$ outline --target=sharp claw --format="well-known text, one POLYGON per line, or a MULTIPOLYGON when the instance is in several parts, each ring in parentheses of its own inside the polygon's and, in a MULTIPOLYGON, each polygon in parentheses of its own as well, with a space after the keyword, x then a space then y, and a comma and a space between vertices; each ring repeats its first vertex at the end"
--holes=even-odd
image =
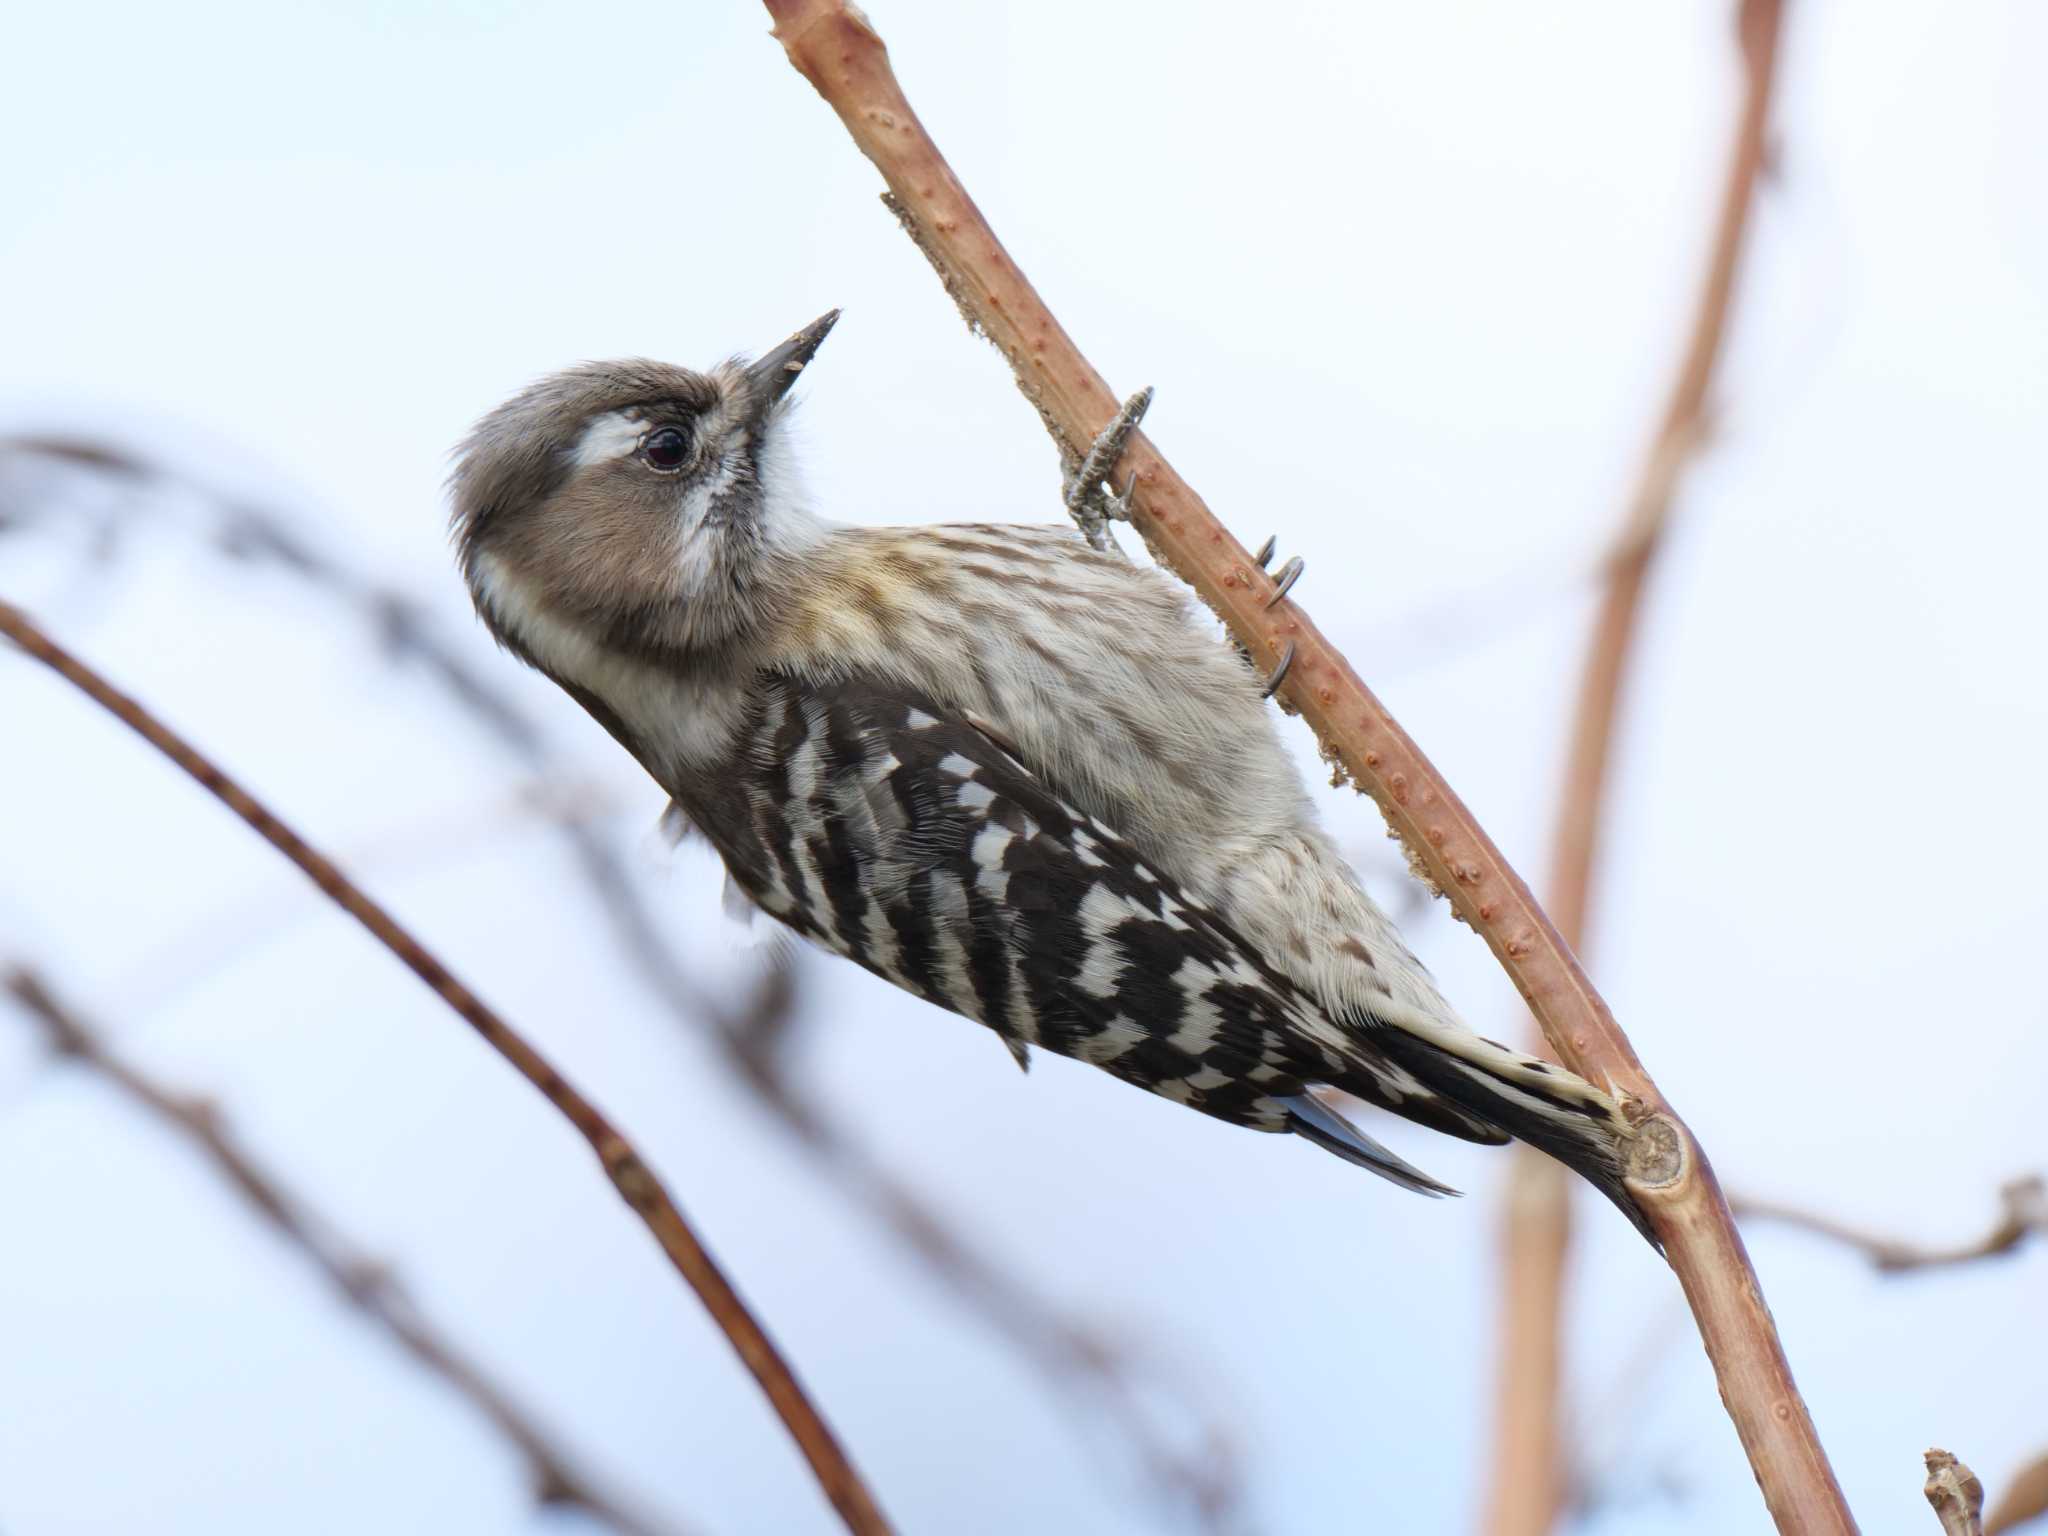
POLYGON ((1281 568, 1275 577, 1276 589, 1263 605, 1269 609, 1278 604, 1288 593, 1299 578, 1304 568, 1304 562, 1300 556, 1292 556, 1281 568))
POLYGON ((1277 535, 1269 537, 1262 545, 1254 558, 1257 567, 1263 571, 1268 565, 1276 551, 1277 545, 1277 535))
POLYGON ((1280 659, 1264 683, 1261 693, 1262 698, 1271 698, 1287 676, 1296 655, 1296 641, 1291 638, 1285 642, 1280 659))

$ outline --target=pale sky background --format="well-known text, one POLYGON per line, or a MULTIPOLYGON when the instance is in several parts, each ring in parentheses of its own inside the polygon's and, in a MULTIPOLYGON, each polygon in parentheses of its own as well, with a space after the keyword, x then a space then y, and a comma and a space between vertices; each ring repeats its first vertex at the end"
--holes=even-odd
MULTIPOLYGON (((1728 1185, 1934 1239, 1980 1230, 2002 1178, 2043 1164, 2048 1009, 2033 967, 2047 915, 2042 572, 2048 565, 2048 11, 2025 0, 1929 6, 1813 0, 1794 7, 1783 66, 1781 175, 1760 214, 1712 452, 1687 483, 1625 721, 1591 970, 1728 1185)), ((615 831, 706 977, 747 974, 706 853, 658 851, 659 794, 568 701, 489 650, 447 557, 440 481, 468 422, 536 374, 577 359, 638 352, 694 364, 762 349, 833 304, 846 316, 805 381, 809 473, 826 510, 858 522, 1055 517, 1056 466, 1034 418, 875 200, 880 183, 747 5, 142 5, 21 9, 0 68, 0 430, 67 428, 143 444, 413 592, 616 801, 615 831)), ((1011 249, 1115 388, 1158 385, 1151 434, 1242 537, 1308 558, 1300 595, 1528 875, 1539 881, 1591 579, 1681 342, 1739 86, 1727 5, 876 3, 910 96, 1011 249)), ((338 606, 203 547, 204 506, 170 495, 137 507, 79 481, 63 515, 0 539, 0 594, 29 606, 333 850, 638 1137, 804 1375, 906 1533, 1173 1530, 1110 1429, 1057 1396, 844 1200, 634 979, 547 828, 510 810, 522 774, 338 606), (133 510, 114 562, 90 564, 97 523, 133 510)), ((40 671, 0 655, 0 949, 33 958, 153 1069, 219 1100, 248 1139, 402 1276, 610 1481, 697 1532, 825 1532, 836 1526, 759 1393, 576 1141, 447 1011, 218 808, 40 671)), ((1167 1385, 1232 1430, 1257 1531, 1457 1531, 1471 1522, 1488 1428, 1500 1156, 1378 1121, 1372 1129, 1471 1198, 1417 1201, 1293 1140, 1244 1134, 1045 1055, 1027 1080, 983 1031, 823 961, 808 970, 806 1077, 900 1171, 1041 1293, 1173 1362, 1167 1385)), ((505 1444, 340 1304, 174 1140, 41 1051, 0 1009, 0 1531, 508 1533, 543 1528, 505 1444)), ((1759 1227, 1750 1245, 1812 1410, 1866 1531, 1928 1531, 1918 1453, 1948 1445, 1994 1487, 2048 1442, 2047 1253, 1891 1282, 1819 1241, 1759 1227)), ((1602 1533, 1758 1531, 1765 1517, 1671 1279, 1613 1213, 1587 1200, 1569 1347, 1602 1533)), ((1489 1034, 1523 1027, 1485 949, 1437 907, 1411 929, 1453 998, 1489 1034)), ((1407 893, 1369 802, 1324 791, 1326 815, 1389 901, 1407 893)), ((0 476, 0 512, 56 484, 0 476)))

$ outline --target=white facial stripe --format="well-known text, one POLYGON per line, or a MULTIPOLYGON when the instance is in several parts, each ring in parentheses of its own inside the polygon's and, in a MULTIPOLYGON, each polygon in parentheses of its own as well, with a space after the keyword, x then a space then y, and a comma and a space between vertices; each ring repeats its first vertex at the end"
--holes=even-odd
POLYGON ((645 430, 645 423, 632 411, 612 411, 594 418, 588 423, 576 447, 573 460, 579 469, 625 457, 635 451, 645 430))

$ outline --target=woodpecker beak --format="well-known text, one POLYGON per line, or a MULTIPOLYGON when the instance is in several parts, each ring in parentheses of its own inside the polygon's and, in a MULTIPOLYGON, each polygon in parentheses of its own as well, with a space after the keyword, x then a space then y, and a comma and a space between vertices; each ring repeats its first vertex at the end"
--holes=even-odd
POLYGON ((799 331, 751 365, 747 373, 754 395, 758 416, 765 417, 786 394, 839 318, 840 311, 835 308, 799 331))

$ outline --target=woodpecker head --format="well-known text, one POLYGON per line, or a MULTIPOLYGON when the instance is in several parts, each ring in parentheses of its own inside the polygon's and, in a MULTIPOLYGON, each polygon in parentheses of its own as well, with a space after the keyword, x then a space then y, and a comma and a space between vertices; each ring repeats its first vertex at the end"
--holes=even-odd
POLYGON ((647 659, 665 659, 739 637, 758 616, 766 564, 813 542, 822 527, 809 511, 785 437, 787 392, 837 320, 835 309, 748 366, 730 361, 703 373, 645 360, 590 363, 542 379, 486 416, 461 446, 451 484, 453 529, 463 569, 479 611, 499 638, 532 658, 569 641, 647 659))

